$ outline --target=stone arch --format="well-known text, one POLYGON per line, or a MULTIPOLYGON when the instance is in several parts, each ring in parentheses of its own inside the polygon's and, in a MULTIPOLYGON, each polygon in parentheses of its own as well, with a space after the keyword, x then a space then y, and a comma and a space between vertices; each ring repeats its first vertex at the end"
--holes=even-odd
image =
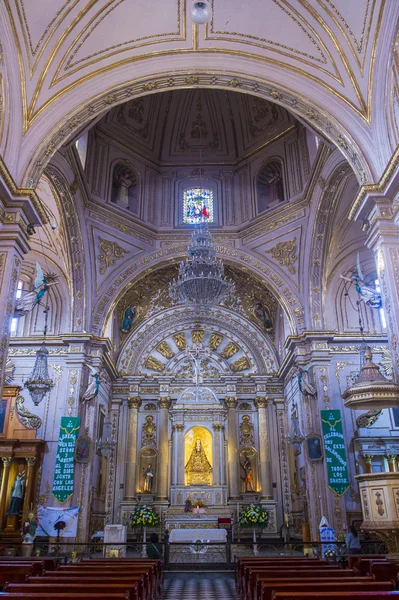
MULTIPOLYGON (((270 374, 278 370, 278 362, 275 350, 270 340, 268 340, 258 327, 232 310, 220 306, 212 310, 189 308, 185 306, 180 306, 167 309, 143 321, 128 337, 121 352, 116 366, 122 375, 138 374, 146 371, 146 359, 162 341, 177 332, 186 329, 196 329, 198 323, 206 323, 206 329, 211 332, 216 331, 238 345, 241 351, 237 356, 245 355, 249 359, 250 367, 244 371, 270 374)), ((162 361, 160 356, 155 356, 155 366, 152 370, 159 373, 167 372, 168 361, 162 361), (157 368, 156 363, 166 364, 164 369, 157 368)))
MULTIPOLYGON (((52 155, 66 142, 90 121, 104 114, 111 108, 132 99, 151 93, 180 89, 195 86, 206 88, 238 91, 276 102, 305 122, 315 131, 336 145, 351 165, 360 183, 364 183, 374 181, 371 158, 366 156, 349 130, 342 125, 343 119, 339 121, 325 109, 321 110, 314 102, 292 91, 288 92, 286 87, 280 86, 269 79, 245 73, 238 78, 236 68, 221 72, 212 68, 212 75, 206 71, 195 68, 189 78, 182 71, 159 72, 127 83, 117 89, 93 97, 79 108, 71 111, 61 119, 55 133, 53 130, 45 136, 41 135, 42 143, 36 146, 36 150, 32 152, 31 158, 24 171, 19 177, 24 185, 29 179, 37 180, 52 155)), ((37 127, 32 127, 32 133, 37 127)))
MULTIPOLYGON (((216 244, 217 254, 225 263, 247 271, 260 281, 264 282, 282 306, 288 318, 292 334, 297 333, 305 328, 303 303, 291 281, 275 266, 265 260, 261 261, 257 255, 252 254, 248 251, 240 251, 233 248, 216 244)), ((126 290, 126 288, 152 271, 178 262, 186 256, 187 244, 182 244, 181 246, 171 247, 164 250, 158 250, 142 257, 139 261, 130 264, 122 271, 116 274, 102 295, 98 299, 93 311, 92 332, 97 335, 102 335, 106 328, 109 317, 126 290)))

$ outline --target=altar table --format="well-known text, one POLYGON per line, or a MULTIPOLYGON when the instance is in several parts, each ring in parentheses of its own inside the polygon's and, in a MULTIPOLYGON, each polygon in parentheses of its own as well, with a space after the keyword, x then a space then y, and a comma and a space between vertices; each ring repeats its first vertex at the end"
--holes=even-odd
POLYGON ((169 538, 169 542, 178 542, 185 543, 183 542, 193 543, 198 540, 203 541, 216 542, 225 543, 227 538, 227 531, 224 529, 215 529, 173 529, 170 533, 169 538))

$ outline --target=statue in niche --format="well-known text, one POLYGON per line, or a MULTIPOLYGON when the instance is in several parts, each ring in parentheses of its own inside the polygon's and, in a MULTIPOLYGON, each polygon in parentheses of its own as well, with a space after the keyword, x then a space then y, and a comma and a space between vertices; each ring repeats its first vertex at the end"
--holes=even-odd
MULTIPOLYGON (((382 300, 381 295, 377 289, 366 285, 364 281, 364 276, 361 270, 359 252, 357 258, 357 267, 355 272, 354 270, 350 279, 341 275, 340 277, 350 284, 354 283, 356 291, 359 295, 358 305, 362 301, 373 309, 382 309, 382 300)), ((345 282, 345 296, 348 296, 347 284, 345 282)))
POLYGON ((296 371, 298 379, 298 386, 301 393, 306 396, 316 397, 316 390, 314 386, 310 383, 309 378, 308 370, 310 369, 311 365, 304 368, 297 367, 296 371))
POLYGON ((152 492, 154 473, 152 468, 152 464, 150 463, 144 470, 144 483, 143 490, 144 488, 144 493, 150 493, 152 492))
POLYGON ((270 312, 267 306, 260 300, 256 300, 254 306, 254 313, 257 318, 261 321, 266 332, 273 332, 273 323, 271 317, 270 312))
POLYGON ((121 326, 121 332, 123 333, 127 333, 130 331, 137 314, 137 312, 136 307, 132 306, 129 306, 125 309, 121 326))
POLYGON ((247 456, 244 456, 244 464, 240 463, 242 468, 244 471, 244 476, 242 479, 244 483, 244 491, 247 492, 254 492, 253 483, 253 479, 251 462, 247 456))
POLYGON ((205 452, 202 446, 201 440, 197 439, 196 441, 190 457, 186 465, 187 481, 188 485, 197 485, 199 484, 210 485, 211 481, 212 467, 208 460, 205 452))
POLYGON ((23 505, 23 501, 25 490, 25 483, 24 478, 25 474, 25 470, 21 471, 23 472, 18 473, 14 482, 11 492, 11 500, 9 509, 7 514, 12 515, 18 515, 21 513, 23 505))

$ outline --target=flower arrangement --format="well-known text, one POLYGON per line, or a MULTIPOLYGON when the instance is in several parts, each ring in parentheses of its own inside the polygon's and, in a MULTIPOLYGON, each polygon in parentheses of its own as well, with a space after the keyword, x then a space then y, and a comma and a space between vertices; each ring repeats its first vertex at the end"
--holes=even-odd
POLYGON ((196 508, 205 508, 206 506, 204 502, 199 498, 197 498, 194 502, 195 509, 196 508))
POLYGON ((269 519, 269 514, 261 505, 249 504, 251 505, 242 510, 239 517, 239 522, 241 526, 260 526, 264 527, 268 525, 269 519))
POLYGON ((327 550, 324 555, 326 559, 334 559, 336 556, 337 555, 335 550, 331 548, 327 550))
POLYGON ((137 506, 135 510, 130 516, 128 523, 130 527, 144 526, 143 527, 149 526, 154 527, 158 526, 160 521, 158 513, 153 509, 149 506, 144 504, 144 505, 137 506))
POLYGON ((192 512, 193 506, 192 502, 190 498, 187 498, 185 502, 184 511, 184 512, 189 513, 187 512, 192 512))
POLYGON ((21 528, 21 534, 23 538, 23 543, 28 544, 32 544, 36 536, 36 531, 38 526, 37 515, 37 508, 33 509, 32 504, 30 509, 26 515, 25 519, 22 520, 23 524, 21 528))

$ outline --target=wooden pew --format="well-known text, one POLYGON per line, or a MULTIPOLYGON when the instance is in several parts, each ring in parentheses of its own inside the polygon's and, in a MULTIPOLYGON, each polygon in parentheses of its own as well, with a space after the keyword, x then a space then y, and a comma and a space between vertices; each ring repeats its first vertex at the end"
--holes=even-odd
MULTIPOLYGON (((245 565, 240 591, 243 598, 252 598, 253 594, 250 587, 251 578, 253 573, 268 575, 273 575, 280 572, 282 576, 290 577, 294 574, 297 576, 310 576, 315 573, 325 574, 336 573, 340 576, 343 571, 339 566, 333 566, 332 568, 322 564, 322 565, 313 566, 305 565, 304 566, 286 565, 281 566, 279 565, 272 566, 268 565, 245 565)), ((353 576, 355 571, 346 569, 344 575, 353 576)))
POLYGON ((126 584, 126 589, 133 586, 136 592, 131 594, 132 599, 145 600, 146 596, 147 596, 143 577, 138 575, 133 575, 128 577, 115 575, 116 576, 100 577, 102 576, 90 577, 50 577, 39 576, 37 577, 29 577, 26 581, 26 583, 39 584, 49 584, 64 585, 66 588, 70 584, 75 584, 82 583, 86 584, 109 583, 122 583, 126 584))
MULTIPOLYGON (((261 600, 264 595, 262 585, 270 589, 274 589, 274 584, 279 584, 283 583, 296 585, 298 589, 302 589, 302 585, 308 584, 327 583, 331 582, 334 585, 338 581, 335 579, 313 577, 308 578, 301 578, 300 582, 296 578, 284 579, 280 578, 276 579, 261 579, 257 581, 253 597, 257 600, 261 600)), ((354 577, 344 581, 352 583, 354 582, 363 583, 376 581, 372 575, 367 577, 354 577)))
POLYGON ((368 559, 385 560, 385 555, 381 554, 368 554, 370 555, 364 554, 360 554, 356 555, 348 555, 347 560, 348 558, 348 564, 349 568, 359 568, 360 560, 363 559, 368 559))
POLYGON ((76 563, 72 564, 59 566, 55 572, 56 573, 72 573, 79 574, 89 573, 101 575, 105 573, 110 574, 142 574, 144 577, 146 590, 148 590, 147 595, 149 598, 153 594, 155 599, 156 598, 160 584, 157 579, 157 575, 155 571, 155 564, 145 564, 147 565, 130 563, 126 564, 119 564, 117 563, 101 565, 92 565, 89 563, 76 563))
POLYGON ((371 574, 375 575, 376 580, 385 580, 395 578, 399 570, 391 563, 385 559, 360 559, 358 568, 360 575, 364 575, 371 574))
POLYGON ((250 576, 247 594, 247 598, 251 600, 255 598, 257 600, 260 596, 261 583, 269 584, 269 580, 278 581, 297 582, 299 586, 305 581, 313 580, 314 581, 336 581, 340 580, 349 581, 375 581, 374 576, 356 576, 352 569, 336 570, 321 569, 310 572, 305 572, 301 570, 293 570, 288 572, 276 571, 268 573, 261 571, 251 571, 250 576))
POLYGON ((0 568, 0 586, 3 586, 7 582, 23 582, 27 576, 36 574, 38 575, 42 573, 44 566, 42 562, 38 561, 27 563, 29 562, 20 563, 16 562, 8 563, 1 563, 0 568))
POLYGON ((3 563, 11 563, 16 562, 25 564, 26 563, 40 562, 44 563, 44 568, 47 570, 55 570, 57 566, 61 561, 63 559, 56 557, 49 556, 31 557, 18 557, 0 556, 0 569, 3 563))
POLYGON ((100 577, 103 579, 110 578, 115 579, 129 579, 136 577, 138 581, 142 581, 142 585, 143 591, 142 595, 145 600, 149 600, 153 597, 157 599, 157 592, 155 589, 152 597, 153 588, 150 583, 149 575, 148 571, 143 570, 137 571, 126 568, 126 570, 106 570, 104 569, 100 571, 96 570, 93 571, 84 569, 82 570, 75 569, 65 570, 57 570, 53 572, 44 572, 42 576, 47 577, 58 578, 73 577, 82 580, 87 578, 92 579, 99 579, 100 577))
POLYGON ((5 598, 12 599, 25 599, 48 600, 131 600, 129 592, 121 593, 95 593, 95 594, 83 592, 78 594, 65 592, 61 593, 50 592, 52 593, 35 592, 13 593, 7 592, 0 595, 1 599, 5 598))
MULTIPOLYGON (((367 599, 374 600, 387 600, 391 598, 395 599, 399 598, 399 591, 376 591, 374 592, 323 592, 323 600, 326 598, 329 600, 363 600, 367 599)), ((273 592, 272 596, 272 600, 320 600, 320 592, 296 592, 273 592)))
POLYGON ((157 574, 157 578, 160 586, 162 585, 163 579, 163 564, 161 559, 157 560, 145 558, 126 558, 84 558, 77 564, 90 564, 101 565, 108 564, 112 566, 112 567, 116 564, 122 564, 149 565, 154 565, 157 574))
POLYGON ((128 583, 124 582, 113 581, 108 583, 101 582, 95 583, 88 583, 81 581, 78 583, 59 584, 53 583, 15 583, 6 585, 4 591, 12 593, 31 593, 35 592, 40 593, 62 593, 66 591, 69 593, 81 593, 94 594, 107 593, 111 594, 116 593, 122 594, 129 593, 130 600, 137 600, 137 584, 132 582, 128 583))
POLYGON ((326 560, 312 559, 303 557, 293 558, 281 557, 283 558, 273 557, 267 557, 263 558, 257 557, 252 557, 248 558, 241 558, 237 560, 236 575, 236 583, 238 591, 241 594, 246 589, 245 584, 245 572, 247 568, 259 566, 266 567, 264 568, 277 566, 280 568, 304 568, 309 566, 314 567, 319 567, 340 568, 340 565, 335 565, 329 566, 326 560))
POLYGON ((365 582, 337 581, 330 580, 326 582, 309 583, 289 582, 274 583, 271 589, 268 583, 262 582, 261 595, 261 600, 272 600, 273 597, 272 592, 315 592, 319 593, 319 598, 324 598, 324 592, 343 592, 358 591, 362 592, 373 591, 394 591, 394 583, 391 581, 382 582, 370 581, 365 582))

